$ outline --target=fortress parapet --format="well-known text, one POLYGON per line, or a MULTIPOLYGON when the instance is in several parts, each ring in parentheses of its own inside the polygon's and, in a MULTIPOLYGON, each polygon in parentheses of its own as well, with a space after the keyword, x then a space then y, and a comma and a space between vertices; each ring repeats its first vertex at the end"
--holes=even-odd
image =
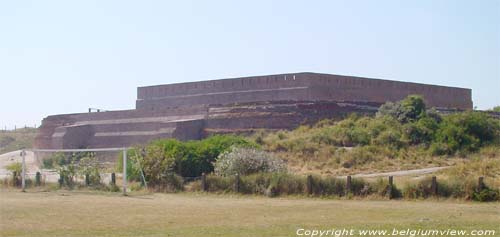
POLYGON ((250 132, 256 129, 292 129, 304 123, 311 123, 322 119, 342 117, 353 112, 370 114, 375 112, 380 105, 388 101, 398 101, 411 94, 423 95, 428 106, 446 110, 472 110, 471 89, 356 77, 313 73, 294 73, 288 74, 248 77, 141 87, 137 89, 136 109, 130 110, 58 115, 50 116, 44 119, 35 143, 37 148, 87 148, 128 146, 159 138, 176 138, 182 140, 199 139, 214 133, 250 132))

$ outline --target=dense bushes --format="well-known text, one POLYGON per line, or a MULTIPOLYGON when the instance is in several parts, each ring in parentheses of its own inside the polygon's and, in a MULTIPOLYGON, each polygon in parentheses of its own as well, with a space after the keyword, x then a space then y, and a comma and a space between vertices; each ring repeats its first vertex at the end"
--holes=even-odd
POLYGON ((492 118, 486 114, 478 112, 466 112, 462 113, 452 114, 444 117, 437 130, 432 148, 432 151, 436 154, 452 154, 458 151, 463 152, 471 152, 476 151, 482 146, 490 144, 498 144, 500 137, 500 120, 492 118))
POLYGON ((287 168, 285 163, 281 160, 273 156, 271 153, 253 148, 248 148, 232 147, 231 149, 220 154, 214 165, 215 166, 214 171, 217 175, 226 176, 238 174, 241 175, 247 175, 260 172, 265 172, 269 173, 276 172, 286 172, 287 168))
MULTIPOLYGON (((223 135, 216 135, 203 140, 182 142, 174 139, 167 139, 155 140, 143 147, 138 147, 128 150, 131 164, 127 164, 128 173, 133 174, 129 177, 136 180, 140 178, 141 168, 148 183, 154 185, 162 183, 166 177, 172 173, 185 177, 194 177, 199 176, 203 173, 211 173, 214 169, 213 164, 218 156, 229 149, 233 146, 244 147, 256 147, 256 144, 249 142, 242 137, 223 135)), ((119 158, 117 168, 121 171, 121 158, 119 158)))
POLYGON ((421 96, 412 95, 401 101, 393 103, 389 102, 381 107, 375 117, 352 115, 340 121, 324 120, 313 126, 302 126, 292 131, 282 131, 275 133, 258 133, 253 137, 267 151, 276 152, 291 165, 310 165, 317 169, 331 168, 338 170, 342 168, 368 169, 377 166, 375 162, 384 161, 386 165, 393 163, 398 166, 404 159, 413 168, 425 167, 428 161, 434 164, 443 163, 438 157, 444 155, 456 155, 465 156, 478 151, 484 146, 500 146, 500 120, 483 112, 471 111, 457 112, 449 115, 437 113, 435 109, 427 109, 421 96), (401 159, 397 162, 389 161, 394 158, 401 159))

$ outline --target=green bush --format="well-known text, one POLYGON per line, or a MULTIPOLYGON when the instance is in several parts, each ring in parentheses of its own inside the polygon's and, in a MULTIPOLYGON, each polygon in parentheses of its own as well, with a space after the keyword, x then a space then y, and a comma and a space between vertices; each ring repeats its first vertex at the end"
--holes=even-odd
POLYGON ((426 106, 423 97, 419 95, 409 95, 404 99, 395 103, 389 102, 381 106, 377 114, 378 117, 390 116, 396 119, 402 123, 405 123, 417 121, 420 117, 424 116, 426 111, 426 106))
POLYGON ((480 147, 490 144, 498 144, 500 137, 500 120, 493 118, 486 114, 481 112, 462 112, 445 116, 439 126, 435 136, 434 143, 431 147, 432 152, 437 155, 448 154, 453 154, 458 151, 465 152, 473 152, 479 150, 480 147))
POLYGON ((485 202, 490 201, 496 201, 500 200, 499 196, 500 198, 499 192, 498 190, 494 190, 489 188, 486 188, 480 191, 477 191, 473 193, 473 198, 471 198, 475 201, 485 202))
POLYGON ((87 178, 89 179, 84 181, 89 185, 100 185, 100 181, 101 181, 99 169, 99 164, 95 156, 91 156, 89 157, 85 157, 81 159, 80 160, 78 166, 77 165, 78 171, 77 169, 78 174, 84 177, 89 177, 87 178))
MULTIPOLYGON (((142 154, 141 147, 136 147, 127 150, 127 180, 132 181, 141 182, 142 184, 142 179, 141 170, 143 169, 142 166, 141 162, 143 162, 144 158, 142 154)), ((120 152, 116 160, 115 170, 118 172, 123 172, 123 154, 120 152)))
POLYGON ((184 177, 194 177, 199 176, 203 173, 209 173, 213 171, 213 163, 220 154, 228 150, 231 146, 252 147, 257 147, 256 143, 252 143, 241 137, 225 135, 217 135, 198 141, 191 141, 183 142, 173 139, 163 139, 152 141, 143 148, 132 148, 129 152, 132 158, 129 166, 131 175, 136 179, 140 178, 140 170, 142 169, 148 183, 156 184, 160 182, 160 178, 168 173, 173 172, 184 177))
POLYGON ((20 175, 22 171, 22 163, 20 162, 14 162, 16 163, 12 163, 6 166, 6 170, 10 171, 12 173, 16 172, 17 175, 20 175))

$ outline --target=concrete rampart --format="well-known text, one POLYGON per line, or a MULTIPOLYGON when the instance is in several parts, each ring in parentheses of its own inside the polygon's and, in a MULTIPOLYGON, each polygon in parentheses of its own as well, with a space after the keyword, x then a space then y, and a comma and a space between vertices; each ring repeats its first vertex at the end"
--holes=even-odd
POLYGON ((428 105, 432 107, 455 110, 463 110, 472 109, 471 90, 469 89, 355 77, 310 73, 297 73, 239 78, 143 87, 138 87, 137 94, 136 109, 128 110, 57 115, 49 116, 44 119, 35 142, 35 148, 91 148, 122 147, 145 143, 153 139, 164 138, 174 138, 182 140, 200 139, 214 133, 250 132, 256 129, 292 129, 302 124, 313 123, 322 119, 335 119, 343 117, 353 112, 371 114, 375 112, 379 106, 387 101, 397 101, 411 94, 423 95, 428 105))

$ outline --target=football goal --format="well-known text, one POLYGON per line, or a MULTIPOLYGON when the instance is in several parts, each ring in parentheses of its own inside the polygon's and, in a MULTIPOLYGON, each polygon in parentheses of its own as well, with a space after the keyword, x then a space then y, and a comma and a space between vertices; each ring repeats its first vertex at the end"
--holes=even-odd
POLYGON ((72 188, 76 186, 103 187, 117 191, 121 188, 123 194, 127 195, 127 167, 130 163, 127 152, 129 148, 124 147, 120 148, 106 148, 84 149, 27 149, 21 151, 21 186, 24 193, 28 180, 31 184, 34 179, 39 186, 41 180, 44 182, 58 182, 61 187, 66 186, 72 188))

